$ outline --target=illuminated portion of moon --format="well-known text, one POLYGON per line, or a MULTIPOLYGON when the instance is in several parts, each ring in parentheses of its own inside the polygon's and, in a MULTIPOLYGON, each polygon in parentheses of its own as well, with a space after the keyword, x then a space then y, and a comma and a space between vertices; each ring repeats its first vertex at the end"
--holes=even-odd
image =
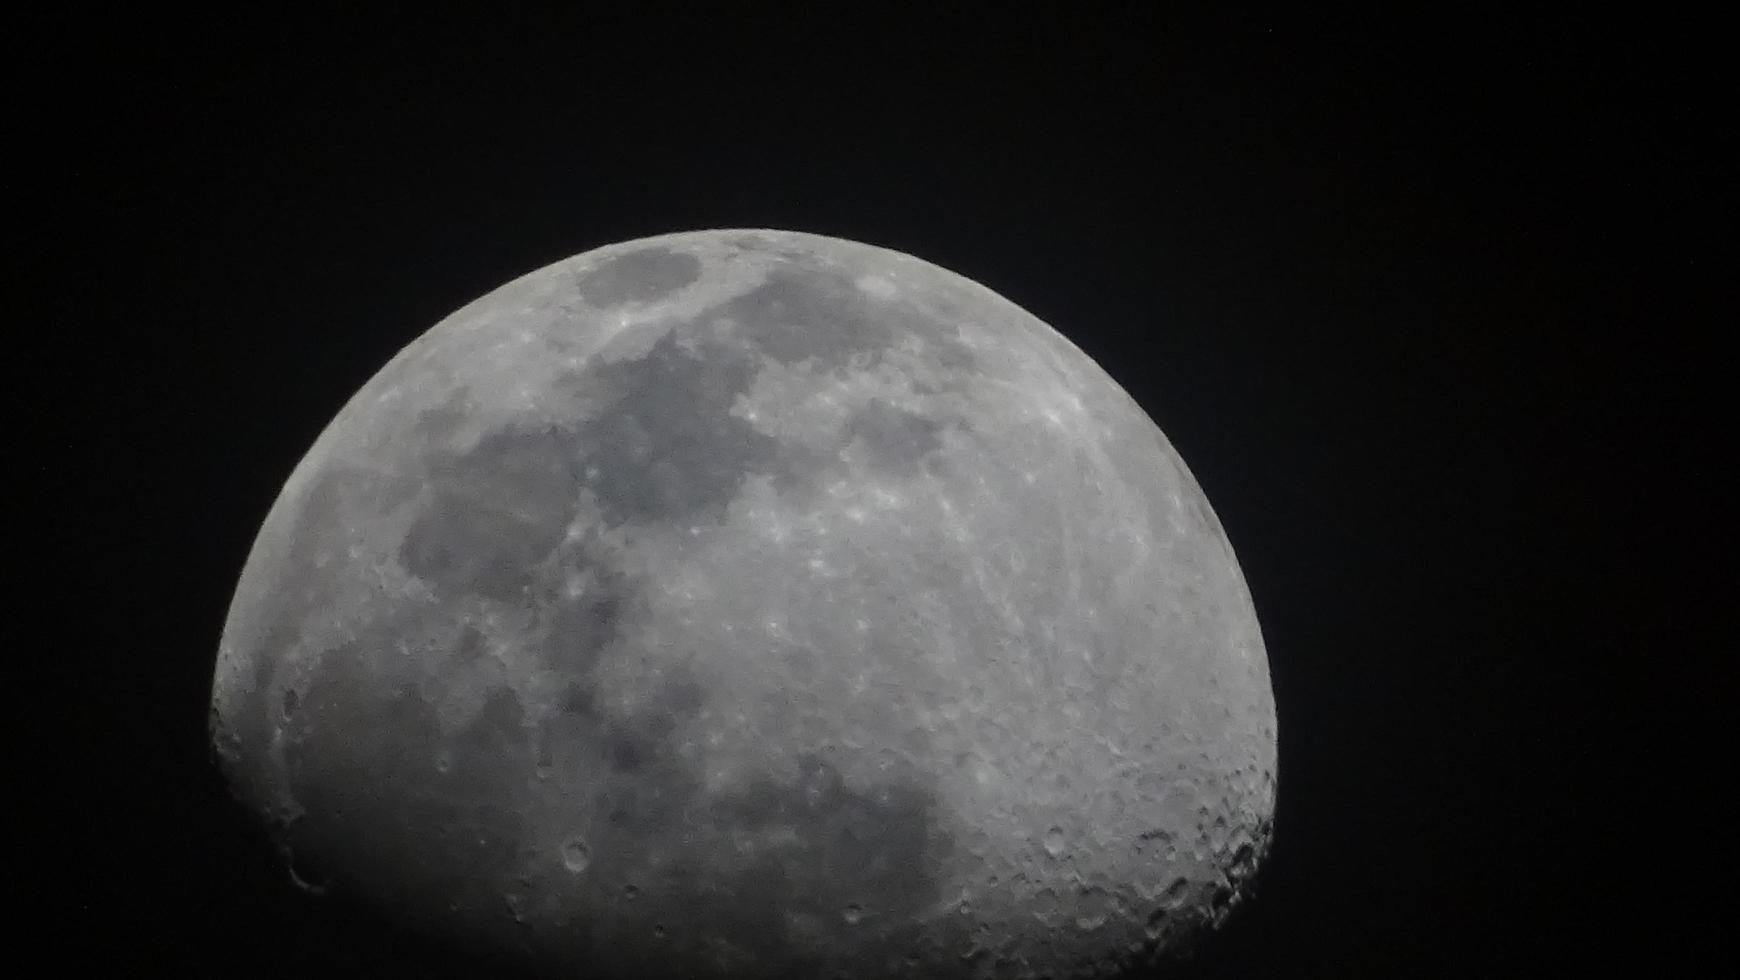
POLYGON ((1266 655, 1252 603, 1228 540, 1197 483, 1157 427, 1107 374, 1049 326, 976 283, 905 254, 822 236, 760 229, 666 234, 602 248, 530 273, 465 306, 409 345, 351 399, 295 469, 259 532, 224 627, 213 687, 213 740, 236 794, 274 826, 301 880, 351 891, 393 914, 582 976, 1056 976, 1138 962, 1219 921, 1244 892, 1271 839, 1277 735, 1266 655))

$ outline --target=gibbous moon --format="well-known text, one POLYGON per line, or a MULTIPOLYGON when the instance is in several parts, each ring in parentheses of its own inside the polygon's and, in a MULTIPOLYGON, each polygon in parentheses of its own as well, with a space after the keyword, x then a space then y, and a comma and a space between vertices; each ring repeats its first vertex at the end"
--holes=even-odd
POLYGON ((641 239, 597 249, 522 276, 458 310, 403 349, 344 406, 292 473, 257 536, 224 625, 211 698, 215 752, 239 798, 268 822, 302 884, 355 896, 402 920, 574 976, 937 978, 1085 975, 1145 962, 1225 918, 1268 849, 1275 801, 1276 721, 1265 649, 1240 567, 1203 492, 1157 426, 1098 365, 1046 324, 977 283, 905 254, 829 237, 772 230, 713 230, 641 239))

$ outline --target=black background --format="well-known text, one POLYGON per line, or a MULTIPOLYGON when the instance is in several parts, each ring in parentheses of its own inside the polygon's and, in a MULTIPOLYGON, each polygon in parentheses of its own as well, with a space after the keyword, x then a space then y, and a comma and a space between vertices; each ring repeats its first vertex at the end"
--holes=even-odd
POLYGON ((52 677, 12 688, 27 709, 16 798, 45 824, 21 839, 24 891, 49 914, 19 947, 124 976, 162 968, 180 976, 477 975, 480 968, 397 935, 357 910, 304 901, 226 798, 204 748, 209 677, 230 593, 259 523, 291 468, 341 403, 399 348, 457 306, 530 269, 615 240, 697 227, 776 227, 838 235, 907 251, 981 281, 1051 323, 1104 365, 1160 423, 1204 485, 1236 546, 1262 618, 1280 711, 1279 838, 1256 897, 1181 976, 1559 976, 1641 956, 1658 968, 1717 953, 1726 908, 1699 889, 1727 879, 1726 818, 1709 793, 1732 775, 1707 755, 1731 687, 1702 623, 1733 590, 1713 499, 1720 456, 1711 423, 1721 365, 1700 335, 1730 323, 1730 168, 1709 151, 1708 133, 1730 125, 1706 24, 1446 13, 1435 19, 1022 19, 946 23, 936 12, 840 9, 774 18, 688 12, 534 22, 510 11, 444 21, 399 15, 292 24, 277 16, 152 19, 20 14, 7 44, 14 374, 31 422, 20 476, 47 499, 17 514, 23 535, 45 534, 13 664, 52 677))

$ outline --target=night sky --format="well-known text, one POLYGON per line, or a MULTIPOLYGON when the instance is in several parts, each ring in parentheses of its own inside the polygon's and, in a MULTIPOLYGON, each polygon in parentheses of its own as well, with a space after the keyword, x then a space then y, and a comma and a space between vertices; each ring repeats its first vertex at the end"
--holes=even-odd
POLYGON ((1709 797, 1733 763, 1705 759, 1731 692, 1732 629, 1704 631, 1736 583, 1717 518, 1716 377, 1732 370, 1703 338, 1732 324, 1732 168, 1708 148, 1733 109, 1715 110, 1717 56, 1700 25, 1444 13, 1438 20, 1228 18, 1209 26, 1150 17, 984 21, 843 8, 800 16, 692 15, 350 19, 292 24, 278 17, 105 21, 94 15, 13 15, 7 108, 14 367, 30 419, 22 477, 46 502, 13 518, 48 543, 14 627, 27 711, 15 796, 44 824, 19 847, 43 921, 12 943, 114 977, 476 976, 479 966, 415 944, 354 909, 305 901, 228 798, 204 748, 210 676, 229 597, 260 522, 292 467, 345 399, 401 347, 461 304, 524 272, 613 241, 696 227, 775 227, 838 235, 911 253, 982 282, 1052 325, 1098 360, 1154 417, 1200 480, 1237 549, 1267 641, 1280 719, 1278 840, 1252 901, 1179 977, 1566 976, 1632 959, 1662 969, 1729 952, 1712 940, 1728 916, 1699 889, 1730 877, 1727 819, 1709 797))

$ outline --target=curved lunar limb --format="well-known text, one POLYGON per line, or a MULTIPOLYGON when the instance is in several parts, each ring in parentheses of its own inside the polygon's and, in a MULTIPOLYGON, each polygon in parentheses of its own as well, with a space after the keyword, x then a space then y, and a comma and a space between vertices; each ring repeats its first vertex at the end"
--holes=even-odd
POLYGON ((1235 555, 1202 491, 1158 428, 1101 368, 1051 328, 981 285, 907 255, 844 240, 766 229, 661 235, 598 249, 525 275, 458 310, 405 348, 345 405, 293 472, 259 532, 225 624, 212 692, 214 744, 237 796, 269 822, 298 870, 405 920, 584 976, 992 977, 1102 971, 1153 957, 1219 921, 1244 893, 1268 845, 1275 802, 1276 726, 1265 648, 1235 555))

